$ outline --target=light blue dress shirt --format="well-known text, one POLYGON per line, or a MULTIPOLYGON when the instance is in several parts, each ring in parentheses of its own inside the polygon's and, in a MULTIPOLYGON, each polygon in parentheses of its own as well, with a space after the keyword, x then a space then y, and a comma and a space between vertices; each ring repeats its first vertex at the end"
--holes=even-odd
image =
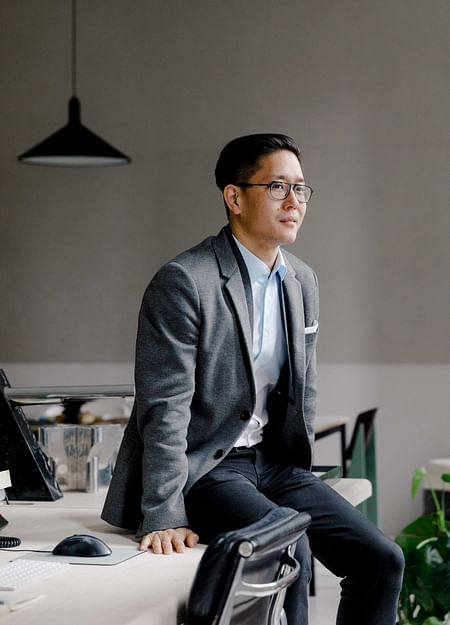
POLYGON ((262 441, 262 428, 268 423, 268 416, 266 406, 267 397, 278 381, 281 369, 287 357, 287 347, 281 308, 281 284, 286 274, 286 265, 280 250, 271 271, 266 264, 252 253, 234 237, 237 246, 242 255, 248 271, 251 282, 253 301, 253 371, 256 393, 256 400, 254 412, 247 427, 236 442, 235 446, 252 446, 262 441))

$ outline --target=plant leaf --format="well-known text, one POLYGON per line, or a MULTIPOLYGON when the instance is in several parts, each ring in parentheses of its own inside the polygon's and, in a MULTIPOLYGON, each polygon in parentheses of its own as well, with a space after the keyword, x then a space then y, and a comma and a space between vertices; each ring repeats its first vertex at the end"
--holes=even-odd
MULTIPOLYGON (((402 530, 395 539, 402 549, 405 557, 405 569, 403 583, 399 598, 398 611, 399 625, 450 625, 450 521, 445 519, 444 512, 437 507, 437 512, 420 516, 402 530)), ((422 484, 426 471, 423 467, 415 470, 412 482, 412 497, 416 496, 422 484)), ((450 473, 446 473, 441 476, 444 482, 450 483, 450 473)))
POLYGON ((395 540, 402 548, 406 552, 416 548, 417 545, 424 540, 438 535, 436 523, 436 516, 434 513, 419 517, 409 525, 403 528, 395 540))
POLYGON ((423 480, 426 474, 426 469, 423 467, 421 467, 416 469, 414 473, 412 478, 411 491, 412 498, 415 498, 421 486, 423 480))

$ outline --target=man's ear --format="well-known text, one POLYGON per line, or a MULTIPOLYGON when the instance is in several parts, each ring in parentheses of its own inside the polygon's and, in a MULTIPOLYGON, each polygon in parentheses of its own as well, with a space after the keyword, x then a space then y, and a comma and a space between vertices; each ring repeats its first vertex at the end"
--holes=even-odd
POLYGON ((223 193, 225 202, 229 210, 235 215, 240 214, 241 210, 240 203, 240 188, 232 184, 228 184, 224 189, 223 193))

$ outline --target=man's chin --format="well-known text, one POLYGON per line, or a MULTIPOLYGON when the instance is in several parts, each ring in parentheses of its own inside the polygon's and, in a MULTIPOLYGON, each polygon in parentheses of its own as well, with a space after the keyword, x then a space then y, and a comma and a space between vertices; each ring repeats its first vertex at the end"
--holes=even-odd
POLYGON ((296 233, 285 234, 281 239, 280 237, 280 245, 290 245, 294 243, 295 243, 296 239, 297 239, 298 231, 294 232, 296 233))

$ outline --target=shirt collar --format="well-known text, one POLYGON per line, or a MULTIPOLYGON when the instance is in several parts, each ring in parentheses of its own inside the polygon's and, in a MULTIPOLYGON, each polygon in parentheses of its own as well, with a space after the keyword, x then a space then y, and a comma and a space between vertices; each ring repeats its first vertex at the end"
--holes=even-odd
POLYGON ((266 280, 272 275, 278 274, 281 281, 283 281, 287 272, 287 268, 281 250, 278 253, 272 270, 269 269, 266 264, 243 245, 233 234, 233 238, 238 248, 242 255, 252 282, 262 279, 266 280))

